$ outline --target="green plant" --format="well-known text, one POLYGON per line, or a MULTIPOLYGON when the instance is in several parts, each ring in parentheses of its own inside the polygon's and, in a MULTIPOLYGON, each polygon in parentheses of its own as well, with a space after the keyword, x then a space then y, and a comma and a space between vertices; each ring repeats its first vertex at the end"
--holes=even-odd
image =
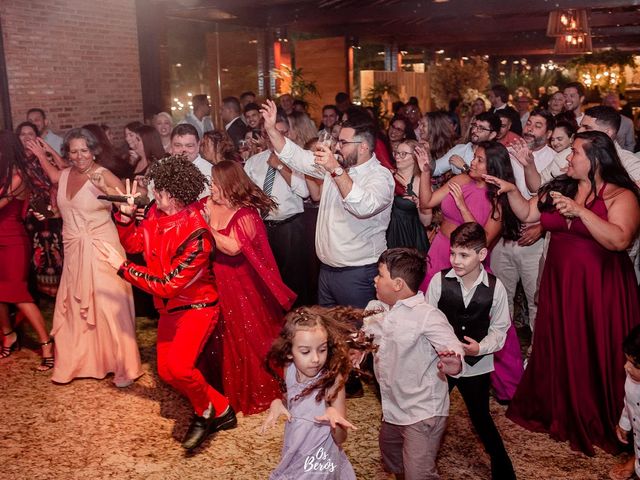
POLYGON ((554 85, 563 85, 569 81, 560 70, 556 69, 552 70, 540 70, 536 68, 531 70, 515 71, 502 76, 499 83, 503 83, 507 88, 511 92, 516 96, 516 92, 520 92, 527 93, 534 98, 543 86, 545 90, 554 85))
POLYGON ((591 64, 598 65, 603 65, 609 68, 615 66, 622 68, 629 65, 632 69, 635 65, 634 58, 634 52, 625 52, 615 49, 602 51, 596 52, 590 54, 586 54, 570 59, 567 63, 568 66, 573 67, 577 67, 591 64))
POLYGON ((281 80, 285 80, 290 82, 290 94, 297 99, 305 100, 308 95, 320 96, 316 81, 307 80, 304 78, 304 74, 302 68, 291 68, 285 65, 284 65, 279 69, 275 69, 273 72, 274 77, 281 80))
POLYGON ((381 123, 382 124, 390 118, 390 114, 386 107, 386 104, 388 100, 394 101, 399 99, 399 95, 397 90, 397 86, 386 81, 381 82, 375 82, 372 88, 367 93, 363 100, 363 105, 373 107, 376 116, 381 123))
POLYGON ((431 94, 437 108, 447 108, 451 98, 462 98, 468 88, 484 91, 488 88, 489 81, 488 64, 479 56, 469 58, 469 61, 461 62, 453 60, 443 62, 430 68, 431 76, 431 94))

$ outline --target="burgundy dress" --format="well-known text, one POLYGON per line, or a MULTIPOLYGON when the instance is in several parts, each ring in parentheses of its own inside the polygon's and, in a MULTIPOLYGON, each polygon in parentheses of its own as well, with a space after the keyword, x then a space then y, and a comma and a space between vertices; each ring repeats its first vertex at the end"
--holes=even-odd
MULTIPOLYGON (((556 440, 569 441, 572 449, 594 456, 594 444, 609 452, 617 452, 620 444, 616 439, 615 428, 623 407, 625 375, 622 342, 631 329, 640 322, 640 306, 633 266, 626 252, 617 252, 608 250, 595 241, 580 219, 575 219, 569 227, 563 216, 555 212, 542 214, 541 220, 545 230, 552 233, 539 290, 539 304, 533 341, 533 350, 525 373, 507 413, 509 418, 529 430, 548 433, 556 440)), ((607 219, 607 211, 601 192, 587 207, 601 218, 607 219)))
POLYGON ((220 296, 222 328, 222 385, 225 394, 236 411, 241 411, 246 415, 260 412, 269 408, 271 401, 282 396, 278 383, 263 367, 265 357, 273 342, 280 332, 285 311, 289 309, 295 299, 295 294, 283 283, 268 242, 265 227, 257 211, 251 208, 241 208, 234 215, 227 226, 219 233, 237 239, 242 253, 232 257, 217 250, 214 259, 214 271, 220 296))
POLYGON ((0 209, 0 303, 32 303, 33 299, 28 290, 29 261, 30 257, 30 241, 25 229, 23 221, 25 210, 25 200, 13 199, 4 207, 0 209))

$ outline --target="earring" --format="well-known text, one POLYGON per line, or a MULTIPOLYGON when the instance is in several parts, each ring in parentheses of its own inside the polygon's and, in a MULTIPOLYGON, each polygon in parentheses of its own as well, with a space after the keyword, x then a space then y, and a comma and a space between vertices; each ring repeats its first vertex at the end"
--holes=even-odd
POLYGON ((96 160, 96 156, 94 154, 93 156, 93 160, 95 161, 96 160))

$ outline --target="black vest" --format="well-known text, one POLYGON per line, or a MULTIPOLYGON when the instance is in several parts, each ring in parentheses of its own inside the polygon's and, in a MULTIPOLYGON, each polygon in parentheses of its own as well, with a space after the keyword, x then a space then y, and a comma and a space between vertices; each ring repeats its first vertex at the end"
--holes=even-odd
MULTIPOLYGON (((440 299, 437 306, 445 315, 452 326, 456 335, 460 341, 466 342, 463 337, 467 336, 479 342, 487 335, 490 322, 490 311, 492 306, 496 280, 495 276, 487 272, 489 281, 489 287, 481 283, 477 286, 469 305, 465 308, 460 285, 456 277, 449 278, 445 276, 451 269, 440 272, 442 288, 440 299)), ((465 356, 465 361, 470 365, 475 365, 484 355, 479 356, 465 356)))

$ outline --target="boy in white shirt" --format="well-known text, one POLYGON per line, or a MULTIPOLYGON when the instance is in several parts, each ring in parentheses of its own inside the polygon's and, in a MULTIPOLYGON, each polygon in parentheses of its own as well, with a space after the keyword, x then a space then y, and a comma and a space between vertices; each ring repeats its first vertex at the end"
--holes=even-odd
POLYGON ((447 319, 438 309, 427 304, 418 289, 425 274, 424 256, 414 249, 395 248, 384 251, 378 262, 378 274, 375 278, 376 295, 379 301, 371 301, 366 310, 381 310, 365 319, 363 329, 367 335, 373 335, 378 348, 374 356, 374 369, 380 388, 383 417, 379 439, 384 466, 399 479, 415 480, 440 479, 436 467, 436 459, 449 411, 449 398, 446 374, 458 375, 462 369, 463 349, 447 319))
POLYGON ((460 378, 448 378, 449 391, 457 387, 467 407, 472 423, 491 459, 492 480, 515 480, 516 476, 510 459, 505 449, 500 435, 490 414, 489 403, 490 374, 493 370, 493 354, 503 348, 511 322, 509 314, 507 293, 501 281, 485 270, 482 265, 488 253, 486 233, 482 226, 473 221, 459 225, 450 235, 451 247, 450 253, 451 269, 444 270, 432 278, 427 291, 427 301, 444 313, 464 347, 466 368, 460 378))

